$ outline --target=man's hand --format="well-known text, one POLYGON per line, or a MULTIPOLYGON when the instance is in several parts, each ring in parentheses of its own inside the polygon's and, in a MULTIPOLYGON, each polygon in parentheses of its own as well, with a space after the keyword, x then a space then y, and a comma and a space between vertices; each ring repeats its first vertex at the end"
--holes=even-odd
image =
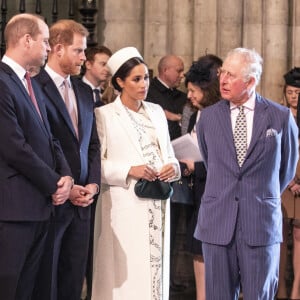
POLYGON ((53 205, 60 205, 65 203, 65 202, 69 197, 71 189, 73 186, 74 182, 72 177, 68 176, 63 176, 65 177, 61 177, 57 183, 57 189, 55 193, 53 194, 52 195, 52 201, 53 205))
POLYGON ((84 187, 79 185, 74 185, 74 186, 71 191, 70 196, 70 200, 72 204, 77 206, 86 207, 93 203, 94 199, 93 197, 99 192, 98 189, 98 185, 94 184, 89 184, 84 187))

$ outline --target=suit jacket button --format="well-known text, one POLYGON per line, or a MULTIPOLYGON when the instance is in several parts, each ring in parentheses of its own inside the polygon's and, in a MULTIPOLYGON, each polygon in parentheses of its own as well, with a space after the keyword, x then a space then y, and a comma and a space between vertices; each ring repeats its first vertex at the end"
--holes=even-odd
POLYGON ((239 201, 239 198, 237 197, 235 197, 235 201, 239 201))

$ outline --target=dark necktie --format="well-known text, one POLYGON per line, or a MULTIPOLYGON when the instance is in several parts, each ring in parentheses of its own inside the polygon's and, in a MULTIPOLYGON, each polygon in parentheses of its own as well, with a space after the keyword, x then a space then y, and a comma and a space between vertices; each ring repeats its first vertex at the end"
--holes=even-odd
POLYGON ((77 138, 78 138, 78 132, 77 117, 75 108, 73 103, 69 96, 69 91, 68 81, 65 79, 63 83, 64 85, 64 98, 65 104, 70 116, 73 126, 74 127, 77 138))
POLYGON ((239 166, 241 167, 244 161, 246 155, 247 149, 247 128, 246 117, 244 112, 244 108, 245 107, 242 106, 238 107, 239 111, 239 113, 237 117, 235 126, 234 131, 234 142, 236 150, 237 158, 239 166))
POLYGON ((28 92, 32 102, 34 105, 41 119, 42 119, 42 118, 37 102, 32 86, 31 80, 29 72, 26 72, 25 74, 25 78, 27 85, 28 92))
POLYGON ((94 89, 93 92, 94 92, 95 100, 95 107, 99 107, 103 105, 103 102, 101 100, 100 93, 99 89, 94 89))

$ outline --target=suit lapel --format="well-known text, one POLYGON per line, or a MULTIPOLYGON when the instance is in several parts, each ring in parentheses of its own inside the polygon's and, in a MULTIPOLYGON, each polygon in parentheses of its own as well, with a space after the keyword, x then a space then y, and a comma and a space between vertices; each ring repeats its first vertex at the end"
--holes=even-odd
POLYGON ((226 149, 232 153, 232 157, 236 157, 236 152, 234 144, 232 127, 231 120, 231 114, 229 102, 227 100, 223 100, 223 103, 221 103, 221 108, 220 110, 216 110, 216 122, 219 122, 219 128, 221 128, 221 134, 220 138, 223 142, 225 147, 226 143, 227 145, 226 149))
POLYGON ((50 77, 45 70, 42 70, 40 74, 38 75, 44 91, 48 98, 53 104, 57 109, 58 113, 59 112, 73 134, 76 139, 77 139, 75 131, 70 117, 63 99, 52 79, 50 77))
MULTIPOLYGON (((83 128, 85 128, 85 120, 88 120, 89 116, 88 117, 88 112, 85 105, 83 105, 84 98, 82 96, 76 84, 73 84, 72 78, 71 77, 72 86, 75 94, 75 98, 77 103, 78 124, 78 128, 79 140, 81 140, 81 138, 83 135, 83 128)), ((73 134, 75 135, 75 131, 73 130, 73 134)), ((72 130, 73 128, 73 126, 72 125, 72 130)))
MULTIPOLYGON (((245 163, 243 164, 242 169, 252 160, 250 159, 252 151, 255 149, 255 146, 261 135, 263 131, 266 126, 267 120, 265 111, 267 107, 266 103, 262 100, 261 96, 257 95, 256 100, 254 112, 253 124, 252 135, 249 147, 247 151, 245 159, 245 163)), ((224 145, 227 144, 226 149, 232 153, 232 157, 236 157, 236 152, 234 144, 233 134, 232 130, 230 106, 228 101, 224 101, 222 104, 221 109, 216 111, 216 122, 221 122, 220 125, 221 131, 224 138, 220 137, 224 143, 224 145)))
POLYGON ((115 112, 117 120, 119 121, 121 126, 124 130, 128 136, 129 139, 133 145, 140 154, 140 156, 144 159, 142 151, 139 142, 138 143, 139 138, 137 132, 134 128, 132 124, 132 122, 121 101, 119 96, 117 97, 115 101, 113 103, 115 107, 115 112))
POLYGON ((246 156, 246 158, 250 156, 255 147, 256 144, 260 137, 262 133, 265 129, 267 125, 268 120, 267 119, 267 115, 265 112, 268 106, 267 105, 262 99, 263 98, 259 95, 256 96, 256 101, 254 111, 253 123, 252 136, 248 150, 246 156))
POLYGON ((164 145, 165 141, 165 137, 163 134, 166 132, 163 130, 161 130, 161 127, 162 123, 160 117, 159 117, 160 115, 156 113, 154 113, 153 109, 147 104, 149 103, 144 102, 144 105, 146 112, 150 119, 152 123, 152 124, 155 128, 156 136, 158 139, 158 140, 162 154, 163 152, 163 150, 168 148, 164 145))
MULTIPOLYGON (((1 66, 4 71, 8 74, 13 82, 17 85, 24 97, 23 98, 32 111, 33 112, 33 116, 39 124, 41 128, 48 137, 49 133, 46 129, 45 125, 41 118, 28 93, 24 85, 19 78, 13 71, 9 66, 4 63, 1 62, 1 66)), ((36 98, 38 103, 39 108, 41 112, 41 114, 44 120, 48 120, 47 119, 43 105, 40 105, 40 97, 38 93, 37 94, 35 89, 33 90, 36 94, 36 98)))

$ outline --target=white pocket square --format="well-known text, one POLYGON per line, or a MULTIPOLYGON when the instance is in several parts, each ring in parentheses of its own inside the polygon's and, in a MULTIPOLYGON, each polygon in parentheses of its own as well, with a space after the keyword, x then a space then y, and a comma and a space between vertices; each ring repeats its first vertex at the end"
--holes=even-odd
POLYGON ((266 133, 266 137, 270 137, 275 136, 279 133, 276 132, 278 131, 272 128, 269 129, 267 129, 266 133))

